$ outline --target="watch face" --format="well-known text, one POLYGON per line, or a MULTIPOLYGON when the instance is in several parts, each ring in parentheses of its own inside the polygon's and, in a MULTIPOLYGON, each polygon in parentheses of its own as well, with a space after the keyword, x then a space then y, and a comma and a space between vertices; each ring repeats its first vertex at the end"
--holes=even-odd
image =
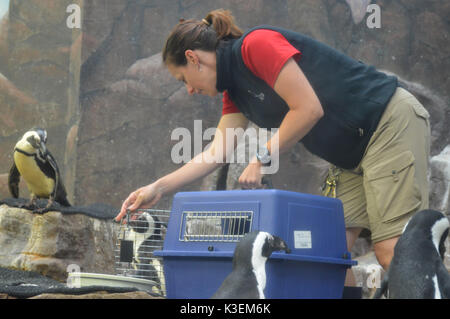
POLYGON ((257 153, 257 158, 262 164, 266 164, 270 163, 271 159, 269 152, 267 148, 263 148, 262 151, 263 152, 257 153))

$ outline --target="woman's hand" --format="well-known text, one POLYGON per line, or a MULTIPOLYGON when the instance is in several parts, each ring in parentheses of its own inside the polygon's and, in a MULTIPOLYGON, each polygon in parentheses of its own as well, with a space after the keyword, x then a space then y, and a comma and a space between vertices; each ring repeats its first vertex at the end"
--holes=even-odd
POLYGON ((162 192, 156 187, 154 183, 146 186, 142 187, 131 193, 123 203, 119 214, 115 218, 116 222, 119 222, 123 217, 126 214, 127 210, 133 211, 144 208, 149 208, 155 205, 159 201, 162 196, 162 192))
POLYGON ((261 179, 262 179, 261 166, 262 165, 255 157, 244 170, 239 179, 240 186, 244 189, 249 189, 262 188, 261 179))

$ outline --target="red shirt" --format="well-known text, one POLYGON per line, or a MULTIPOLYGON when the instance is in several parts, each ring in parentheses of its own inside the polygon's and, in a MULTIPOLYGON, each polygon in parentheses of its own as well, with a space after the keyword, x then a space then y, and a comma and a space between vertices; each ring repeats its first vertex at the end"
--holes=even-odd
MULTIPOLYGON (((254 75, 263 79, 272 89, 280 71, 289 58, 293 57, 297 62, 302 54, 294 47, 278 32, 271 30, 260 29, 252 32, 246 36, 242 43, 241 52, 244 64, 251 70, 254 75)), ((223 102, 222 115, 241 112, 239 110, 231 100, 226 90, 223 94, 223 102)))

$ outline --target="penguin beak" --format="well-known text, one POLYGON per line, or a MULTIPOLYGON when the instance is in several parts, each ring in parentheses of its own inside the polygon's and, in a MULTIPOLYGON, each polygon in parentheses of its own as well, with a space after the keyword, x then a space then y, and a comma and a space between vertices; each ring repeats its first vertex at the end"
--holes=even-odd
POLYGON ((274 238, 274 249, 275 251, 279 251, 283 250, 284 251, 288 254, 291 253, 291 249, 289 249, 289 248, 285 241, 279 237, 275 236, 273 236, 274 238))
POLYGON ((45 143, 41 141, 39 144, 39 149, 42 155, 48 154, 47 153, 47 151, 45 143))

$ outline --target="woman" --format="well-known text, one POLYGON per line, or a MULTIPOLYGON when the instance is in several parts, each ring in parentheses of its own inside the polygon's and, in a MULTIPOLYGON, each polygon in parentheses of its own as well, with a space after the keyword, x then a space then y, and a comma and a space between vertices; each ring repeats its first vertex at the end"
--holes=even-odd
MULTIPOLYGON (((270 155, 275 151, 282 155, 300 140, 308 150, 334 165, 327 180, 332 191, 328 192, 342 199, 347 230, 347 242, 349 251, 363 228, 370 229, 375 253, 380 264, 387 269, 393 254, 393 248, 405 224, 413 213, 428 206, 427 167, 430 133, 428 113, 410 93, 399 87, 396 78, 378 71, 302 34, 275 27, 261 26, 243 33, 235 24, 229 11, 214 10, 201 20, 180 21, 168 38, 163 51, 163 61, 172 75, 185 84, 189 94, 216 95, 223 91, 223 111, 217 129, 223 134, 217 134, 211 147, 174 172, 131 193, 124 202, 116 220, 120 220, 127 211, 152 207, 162 196, 209 174, 223 164, 201 160, 206 156, 213 156, 218 152, 225 155, 234 149, 234 141, 225 140, 226 128, 246 128, 249 119, 262 128, 278 128, 277 133, 267 143, 265 149, 249 162, 239 179, 242 188, 261 188, 261 167, 271 160, 270 155), (278 149, 272 150, 276 140, 278 149)), ((349 272, 345 285, 354 285, 354 280, 349 272)))

